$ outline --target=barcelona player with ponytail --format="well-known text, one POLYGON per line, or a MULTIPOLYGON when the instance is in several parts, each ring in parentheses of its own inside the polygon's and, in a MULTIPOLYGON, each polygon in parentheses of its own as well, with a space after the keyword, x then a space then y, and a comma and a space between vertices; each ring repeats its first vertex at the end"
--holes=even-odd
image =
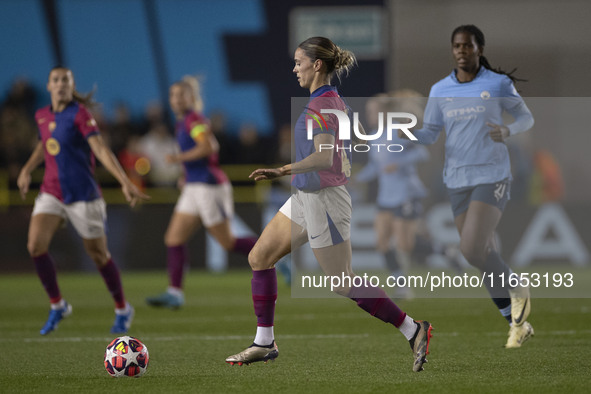
POLYGON ((73 308, 62 296, 58 285, 55 264, 49 252, 50 243, 55 233, 65 221, 70 221, 83 241, 84 248, 99 270, 115 303, 116 317, 110 333, 127 333, 135 311, 125 299, 119 271, 108 250, 106 232, 106 207, 99 187, 94 177, 95 156, 120 184, 126 200, 133 206, 139 201, 150 198, 138 190, 130 180, 101 136, 96 122, 87 108, 93 105, 91 94, 83 95, 76 91, 73 73, 70 69, 59 66, 50 71, 47 87, 51 97, 51 105, 38 110, 35 117, 39 130, 39 140, 31 156, 20 172, 17 182, 22 198, 28 193, 31 180, 31 172, 42 163, 46 165, 40 192, 36 199, 30 222, 27 247, 35 265, 36 270, 50 300, 51 308, 48 320, 40 331, 43 336, 55 330, 60 321, 71 314, 73 308))
POLYGON ((276 359, 279 353, 274 334, 274 317, 277 294, 277 279, 274 264, 294 249, 308 242, 321 268, 327 276, 349 278, 332 290, 336 293, 353 300, 359 307, 376 318, 397 328, 409 342, 414 357, 413 368, 415 372, 421 371, 426 360, 432 327, 428 321, 415 321, 403 311, 378 287, 350 285, 359 277, 352 271, 352 250, 350 236, 352 209, 351 198, 345 186, 350 176, 351 167, 350 158, 346 148, 350 141, 341 139, 340 134, 348 131, 339 129, 339 123, 335 115, 325 114, 322 122, 315 123, 312 119, 324 109, 348 112, 349 108, 340 96, 336 87, 331 85, 331 77, 346 75, 356 62, 353 52, 342 49, 326 37, 312 37, 302 42, 295 51, 293 71, 301 87, 310 93, 310 99, 294 126, 295 162, 278 168, 255 170, 250 176, 257 181, 270 180, 288 175, 292 176, 293 193, 266 227, 249 255, 249 263, 253 271, 252 284, 252 296, 257 323, 256 334, 252 345, 241 352, 230 356, 226 359, 226 363, 240 365, 276 359), (307 124, 313 124, 309 140, 307 124))

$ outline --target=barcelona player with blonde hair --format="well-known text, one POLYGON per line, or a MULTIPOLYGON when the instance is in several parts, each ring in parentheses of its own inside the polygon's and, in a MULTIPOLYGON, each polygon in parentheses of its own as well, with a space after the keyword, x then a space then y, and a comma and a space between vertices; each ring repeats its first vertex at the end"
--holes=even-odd
POLYGON ((188 263, 187 241, 202 224, 225 250, 247 255, 257 240, 252 237, 237 238, 231 233, 230 224, 234 209, 231 185, 226 175, 220 167, 218 157, 219 145, 212 131, 208 120, 203 114, 203 103, 198 80, 191 76, 187 76, 171 85, 169 92, 169 102, 176 119, 176 136, 180 149, 179 153, 167 156, 167 161, 172 164, 181 163, 185 174, 179 183, 182 190, 165 234, 164 241, 167 248, 167 264, 169 280, 169 286, 165 293, 147 298, 146 302, 151 306, 177 309, 184 304, 183 283, 184 273, 188 263))
MULTIPOLYGON (((349 278, 349 283, 355 283, 351 264, 352 256, 350 233, 352 209, 351 198, 345 186, 351 174, 349 142, 340 138, 339 123, 335 115, 325 115, 326 124, 316 124, 312 131, 313 138, 308 140, 307 121, 312 119, 311 113, 320 113, 322 108, 350 112, 348 108, 335 87, 330 84, 333 75, 341 76, 349 71, 356 61, 352 52, 340 48, 326 37, 312 37, 302 42, 295 51, 293 71, 296 75, 300 86, 310 92, 310 101, 296 122, 294 131, 296 162, 277 168, 255 170, 251 175, 256 181, 269 180, 291 175, 294 192, 266 227, 249 255, 249 262, 253 272, 252 283, 252 297, 257 318, 257 329, 253 344, 242 352, 229 356, 226 363, 242 365, 255 362, 273 360, 279 356, 274 334, 274 317, 277 294, 277 281, 275 265, 281 258, 308 241, 317 261, 326 275, 349 278)), ((342 285, 333 291, 351 299, 361 308, 375 317, 398 328, 409 342, 414 356, 413 371, 421 371, 427 354, 432 327, 427 321, 415 321, 405 313, 378 287, 348 285, 344 279, 342 285)))

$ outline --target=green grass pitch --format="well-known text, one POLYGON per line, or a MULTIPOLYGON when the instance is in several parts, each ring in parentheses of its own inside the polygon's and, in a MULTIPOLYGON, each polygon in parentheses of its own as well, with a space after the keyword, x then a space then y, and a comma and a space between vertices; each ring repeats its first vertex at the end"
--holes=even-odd
POLYGON ((130 334, 145 342, 151 355, 147 374, 138 379, 113 379, 103 368, 104 348, 114 336, 108 333, 113 319, 112 303, 99 274, 61 274, 60 281, 61 292, 74 307, 73 315, 62 322, 58 330, 43 338, 38 333, 47 316, 49 307, 43 290, 35 275, 3 275, 0 280, 0 393, 40 392, 47 393, 198 393, 300 393, 497 392, 502 393, 589 392, 591 365, 588 352, 591 348, 591 299, 533 299, 531 321, 536 335, 520 349, 504 350, 508 326, 489 299, 416 299, 399 303, 413 318, 430 320, 435 328, 425 372, 413 373, 411 351, 404 337, 395 328, 367 315, 348 299, 291 299, 289 288, 280 279, 275 329, 280 355, 275 362, 230 367, 224 358, 241 350, 252 342, 256 324, 250 296, 250 273, 246 270, 219 275, 193 271, 186 279, 186 306, 177 311, 151 309, 144 304, 144 297, 164 290, 166 277, 164 272, 123 272, 123 279, 128 299, 136 308, 136 316, 130 334))

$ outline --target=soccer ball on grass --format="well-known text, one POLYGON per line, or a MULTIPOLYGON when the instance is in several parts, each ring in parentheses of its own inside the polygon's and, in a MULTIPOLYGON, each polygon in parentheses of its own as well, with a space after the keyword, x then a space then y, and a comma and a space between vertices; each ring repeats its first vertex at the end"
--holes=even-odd
POLYGON ((147 347, 139 340, 133 337, 127 336, 123 336, 114 339, 107 347, 105 352, 104 363, 105 368, 110 375, 114 377, 121 377, 125 376, 132 377, 141 377, 146 371, 149 360, 149 355, 147 347))

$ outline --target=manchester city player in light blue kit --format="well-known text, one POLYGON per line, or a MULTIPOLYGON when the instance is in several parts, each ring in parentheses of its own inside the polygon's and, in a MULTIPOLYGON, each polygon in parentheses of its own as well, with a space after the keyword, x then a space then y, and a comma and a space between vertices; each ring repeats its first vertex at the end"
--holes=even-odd
POLYGON ((452 54, 457 65, 451 74, 432 86, 424 117, 423 127, 414 133, 420 144, 431 144, 436 141, 442 129, 446 129, 445 158, 443 179, 448 190, 457 228, 460 235, 460 250, 469 263, 488 275, 492 273, 495 280, 485 283, 493 300, 510 325, 509 337, 505 346, 510 349, 520 347, 535 331, 526 320, 530 312, 529 288, 520 286, 509 288, 507 279, 511 272, 497 251, 493 235, 509 197, 511 176, 508 148, 504 144, 505 139, 531 128, 534 122, 531 113, 514 87, 515 78, 499 70, 493 70, 483 54, 485 42, 483 33, 474 25, 464 25, 455 29, 452 34, 452 54), (507 126, 503 124, 502 116, 505 111, 516 120, 507 126), (501 286, 501 275, 505 277, 505 287, 501 286))

